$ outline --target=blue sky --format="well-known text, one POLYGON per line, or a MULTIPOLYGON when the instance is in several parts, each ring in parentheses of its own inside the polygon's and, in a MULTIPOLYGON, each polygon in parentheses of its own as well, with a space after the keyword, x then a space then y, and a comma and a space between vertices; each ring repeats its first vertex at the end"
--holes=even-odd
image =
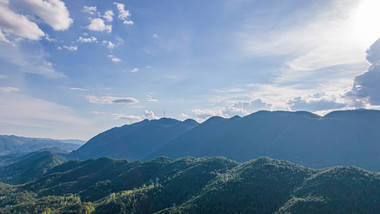
POLYGON ((380 89, 376 82, 380 79, 378 61, 380 57, 380 42, 375 42, 380 36, 380 3, 375 0, 317 0, 239 0, 185 1, 165 0, 161 1, 135 0, 111 1, 98 0, 76 1, 48 0, 0 0, 0 134, 12 134, 39 137, 88 139, 100 132, 110 128, 139 121, 143 119, 157 119, 164 115, 181 120, 192 118, 201 122, 213 115, 228 117, 236 115, 244 116, 259 110, 305 110, 320 114, 339 109, 370 108, 378 109, 380 102, 380 89))

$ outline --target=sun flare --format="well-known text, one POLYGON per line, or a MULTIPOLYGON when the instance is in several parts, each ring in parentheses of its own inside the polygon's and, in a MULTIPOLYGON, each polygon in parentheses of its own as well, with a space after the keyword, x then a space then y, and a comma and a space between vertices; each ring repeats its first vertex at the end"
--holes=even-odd
POLYGON ((380 7, 380 0, 362 0, 354 11, 354 28, 357 39, 362 42, 367 43, 373 43, 376 39, 380 37, 380 15, 379 11, 380 7))

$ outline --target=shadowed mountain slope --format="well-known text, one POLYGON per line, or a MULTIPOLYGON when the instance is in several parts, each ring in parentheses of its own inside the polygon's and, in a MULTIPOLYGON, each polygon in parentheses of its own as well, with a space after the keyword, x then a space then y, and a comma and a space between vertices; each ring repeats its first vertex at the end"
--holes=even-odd
POLYGON ((92 138, 84 145, 77 150, 72 152, 69 157, 73 159, 87 159, 89 158, 106 156, 116 158, 125 158, 129 160, 140 160, 145 158, 153 152, 163 147, 169 142, 183 133, 184 133, 198 125, 197 121, 191 120, 187 120, 182 122, 177 120, 167 118, 163 118, 158 120, 146 120, 133 124, 111 129, 100 134, 92 138))

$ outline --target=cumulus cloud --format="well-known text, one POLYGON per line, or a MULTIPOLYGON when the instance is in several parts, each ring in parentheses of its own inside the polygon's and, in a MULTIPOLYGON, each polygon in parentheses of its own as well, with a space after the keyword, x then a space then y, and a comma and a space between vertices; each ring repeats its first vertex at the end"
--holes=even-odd
POLYGON ((103 39, 102 44, 105 45, 108 49, 112 50, 115 46, 115 44, 110 41, 104 40, 103 39))
POLYGON ((90 103, 103 104, 133 104, 138 102, 138 100, 132 97, 116 97, 106 96, 98 97, 89 95, 85 97, 87 98, 87 99, 90 103))
POLYGON ((19 91, 19 88, 11 87, 0 87, 0 92, 7 93, 15 92, 19 91))
POLYGON ((145 119, 152 120, 158 119, 160 118, 156 116, 153 111, 145 110, 143 116, 132 115, 120 114, 113 114, 113 118, 116 120, 126 120, 129 122, 126 124, 129 124, 141 121, 145 119))
POLYGON ((106 25, 103 19, 99 18, 93 18, 95 19, 91 19, 91 21, 89 25, 88 24, 87 29, 94 31, 107 31, 109 33, 113 32, 112 31, 112 25, 106 25))
POLYGON ((55 30, 66 30, 69 28, 73 21, 70 17, 68 9, 66 7, 64 2, 60 0, 17 0, 13 1, 3 0, 0 3, 0 41, 11 43, 6 36, 8 34, 19 36, 19 37, 33 40, 38 40, 45 35, 45 34, 34 21, 36 16, 38 17, 44 22, 50 26, 55 30))
POLYGON ((95 15, 97 11, 97 7, 95 6, 84 6, 83 11, 92 15, 95 15))
POLYGON ((114 2, 114 3, 116 6, 118 10, 118 18, 122 20, 123 20, 123 24, 132 25, 134 24, 134 22, 130 20, 127 19, 131 16, 131 12, 130 14, 129 10, 125 10, 125 5, 121 3, 114 2))
POLYGON ((73 21, 70 17, 69 12, 63 1, 59 0, 16 0, 15 3, 19 8, 22 8, 39 17, 47 24, 51 26, 55 30, 66 30, 69 28, 73 21))
POLYGON ((112 10, 109 10, 104 13, 103 18, 109 22, 112 22, 113 20, 113 18, 114 14, 112 10))
POLYGON ((241 116, 245 116, 256 111, 261 110, 270 110, 272 106, 271 104, 265 102, 259 98, 249 102, 247 101, 242 101, 234 103, 224 107, 219 107, 208 109, 195 109, 191 111, 196 115, 196 119, 200 121, 202 121, 209 118, 210 117, 214 116, 218 116, 227 118, 232 117, 237 115, 241 116))
POLYGON ((311 95, 304 97, 296 97, 290 100, 289 101, 288 103, 292 110, 306 110, 314 112, 320 111, 333 110, 340 109, 345 107, 349 104, 343 97, 339 96, 328 95, 324 93, 316 93, 318 94, 311 95))
POLYGON ((196 116, 197 119, 202 121, 207 119, 213 116, 219 116, 223 117, 223 108, 214 108, 212 109, 193 109, 192 111, 196 116))
POLYGON ((78 46, 63 46, 63 48, 71 51, 77 51, 78 50, 78 46))
MULTIPOLYGON (((39 28, 37 24, 29 20, 26 16, 18 14, 13 11, 9 8, 8 1, 0 1, 0 32, 10 33, 19 36, 23 38, 34 40, 38 40, 46 34, 39 28)), ((2 41, 9 42, 6 38, 3 33, 1 33, 0 38, 2 41)))
POLYGON ((108 55, 108 56, 112 61, 118 63, 116 62, 121 62, 121 59, 116 57, 113 55, 108 55))
POLYGON ((76 40, 79 42, 86 43, 90 43, 97 42, 97 38, 93 36, 89 37, 88 38, 79 36, 80 37, 76 40))
POLYGON ((356 103, 357 107, 361 107, 367 103, 373 105, 380 105, 380 83, 379 85, 380 79, 380 38, 367 50, 367 59, 371 64, 365 73, 362 74, 355 77, 354 83, 352 89, 346 95, 351 98, 354 103, 356 103))

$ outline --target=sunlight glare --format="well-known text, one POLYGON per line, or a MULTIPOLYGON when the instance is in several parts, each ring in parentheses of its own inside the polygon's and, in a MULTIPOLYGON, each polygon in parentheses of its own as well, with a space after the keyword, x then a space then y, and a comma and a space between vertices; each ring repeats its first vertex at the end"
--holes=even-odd
POLYGON ((357 5, 359 6, 355 9, 354 16, 354 25, 355 35, 361 43, 371 44, 380 37, 380 0, 363 0, 357 5))

